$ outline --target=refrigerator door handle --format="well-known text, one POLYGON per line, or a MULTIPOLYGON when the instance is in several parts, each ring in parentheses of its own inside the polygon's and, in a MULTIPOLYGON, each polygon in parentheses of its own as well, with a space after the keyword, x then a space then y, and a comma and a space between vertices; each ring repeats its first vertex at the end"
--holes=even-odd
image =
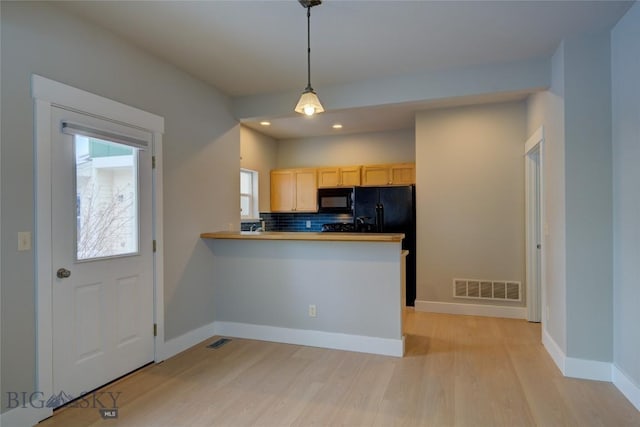
POLYGON ((376 228, 376 232, 383 232, 384 230, 384 207, 381 203, 377 203, 375 208, 376 212, 376 219, 375 224, 376 228))

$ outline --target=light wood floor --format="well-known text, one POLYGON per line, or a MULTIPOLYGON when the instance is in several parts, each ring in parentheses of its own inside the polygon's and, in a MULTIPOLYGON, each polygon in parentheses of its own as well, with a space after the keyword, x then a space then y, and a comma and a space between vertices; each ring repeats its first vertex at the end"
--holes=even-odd
POLYGON ((540 343, 540 325, 517 320, 407 312, 406 317, 407 355, 403 358, 397 358, 273 343, 236 339, 216 350, 206 348, 211 339, 158 365, 151 365, 107 387, 103 391, 118 392, 119 420, 102 420, 96 409, 62 408, 40 426, 240 426, 244 425, 283 426, 291 425, 402 426, 640 426, 640 414, 611 383, 563 378, 540 343))

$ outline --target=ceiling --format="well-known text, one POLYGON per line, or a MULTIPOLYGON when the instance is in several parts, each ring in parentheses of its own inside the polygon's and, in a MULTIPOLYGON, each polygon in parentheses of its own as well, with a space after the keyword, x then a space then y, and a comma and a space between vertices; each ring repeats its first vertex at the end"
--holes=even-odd
MULTIPOLYGON (((366 1, 327 0, 311 10, 312 83, 322 100, 322 88, 361 80, 548 57, 554 52, 561 40, 571 36, 611 28, 630 6, 632 2, 598 1, 366 1)), ((218 89, 230 97, 236 97, 302 90, 306 85, 306 11, 296 0, 217 1, 81 1, 56 3, 61 7, 109 30, 218 89)), ((369 132, 413 127, 414 112, 426 108, 525 98, 525 93, 473 99, 448 100, 437 104, 415 103, 325 112, 313 123, 292 113, 290 117, 273 117, 268 128, 251 121, 246 124, 278 139, 306 137, 330 133, 330 123, 341 122, 345 127, 340 132, 369 132)))

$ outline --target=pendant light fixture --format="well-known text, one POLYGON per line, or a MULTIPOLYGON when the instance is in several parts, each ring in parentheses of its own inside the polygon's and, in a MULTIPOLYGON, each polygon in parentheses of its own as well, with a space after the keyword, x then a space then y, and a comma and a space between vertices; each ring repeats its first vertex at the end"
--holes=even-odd
POLYGON ((321 4, 321 0, 299 0, 299 2, 303 7, 307 9, 307 34, 308 48, 307 52, 308 66, 308 81, 307 86, 303 92, 295 108, 296 112, 304 114, 307 116, 311 116, 317 113, 323 112, 324 110, 317 95, 311 86, 310 67, 310 12, 311 8, 321 4))

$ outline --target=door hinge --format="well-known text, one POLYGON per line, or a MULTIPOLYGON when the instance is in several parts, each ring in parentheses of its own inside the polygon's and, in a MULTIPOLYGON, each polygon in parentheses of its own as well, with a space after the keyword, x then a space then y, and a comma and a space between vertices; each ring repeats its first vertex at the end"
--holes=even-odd
POLYGON ((153 249, 154 254, 157 250, 157 245, 156 240, 153 240, 153 241, 152 245, 153 249))
POLYGON ((156 337, 157 335, 157 325, 158 324, 154 323, 153 328, 153 336, 156 337))
POLYGON ((152 156, 152 169, 155 169, 156 167, 156 156, 152 156))

